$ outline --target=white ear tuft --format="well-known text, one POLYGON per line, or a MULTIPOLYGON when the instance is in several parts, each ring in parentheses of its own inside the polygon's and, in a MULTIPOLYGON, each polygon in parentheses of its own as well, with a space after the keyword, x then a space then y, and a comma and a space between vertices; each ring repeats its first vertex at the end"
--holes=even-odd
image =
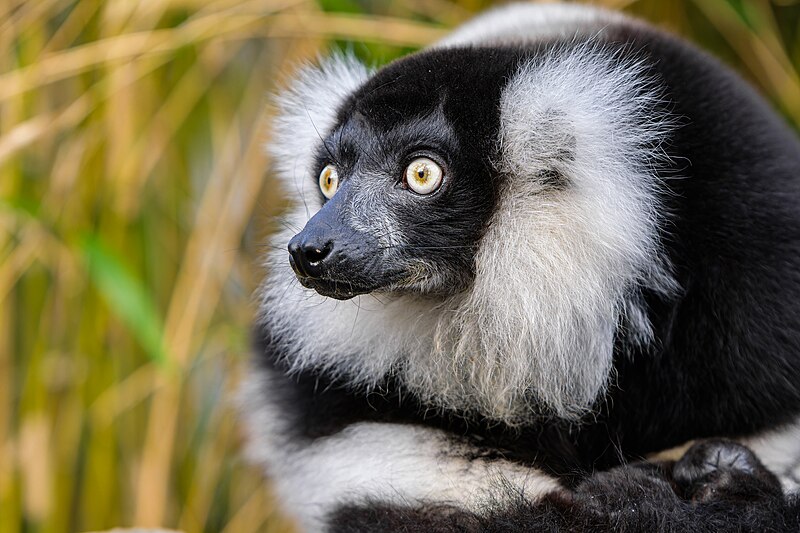
POLYGON ((319 204, 315 181, 309 177, 314 156, 322 141, 334 126, 338 111, 348 98, 370 76, 370 70, 351 55, 339 53, 320 60, 318 65, 304 65, 287 88, 275 100, 278 113, 273 122, 272 138, 266 147, 277 173, 291 196, 297 196, 298 203, 304 206, 309 202, 319 204))

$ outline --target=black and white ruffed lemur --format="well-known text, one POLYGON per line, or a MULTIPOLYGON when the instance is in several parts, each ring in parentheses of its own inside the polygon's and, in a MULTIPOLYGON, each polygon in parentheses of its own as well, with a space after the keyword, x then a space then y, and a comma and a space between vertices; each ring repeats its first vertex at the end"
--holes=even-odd
POLYGON ((303 69, 278 100, 279 113, 269 148, 277 176, 294 202, 283 231, 274 236, 260 297, 253 369, 244 390, 250 454, 265 465, 285 509, 308 531, 800 531, 796 492, 800 470, 800 143, 797 136, 743 80, 710 56, 675 37, 617 13, 572 4, 513 5, 480 16, 435 45, 374 71, 342 54, 303 69), (698 442, 676 461, 642 461, 647 455, 694 440, 698 442))

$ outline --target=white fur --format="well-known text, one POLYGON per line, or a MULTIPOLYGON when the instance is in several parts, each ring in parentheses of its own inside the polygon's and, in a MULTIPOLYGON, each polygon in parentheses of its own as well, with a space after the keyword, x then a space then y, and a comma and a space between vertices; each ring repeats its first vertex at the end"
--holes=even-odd
POLYGON ((302 224, 322 206, 317 182, 312 177, 315 171, 311 166, 317 150, 321 147, 321 142, 334 126, 337 111, 348 96, 367 80, 371 71, 350 55, 335 54, 320 61, 318 66, 306 65, 299 70, 290 86, 285 89, 276 100, 277 115, 273 123, 271 139, 266 147, 276 171, 276 176, 280 178, 286 191, 297 203, 298 208, 293 215, 292 223, 302 224))
MULTIPOLYGON (((298 285, 281 249, 272 255, 262 301, 263 320, 284 339, 292 370, 317 368, 365 389, 377 386, 386 375, 395 373, 413 393, 435 406, 472 411, 511 424, 526 422, 539 407, 567 419, 583 415, 608 383, 614 332, 624 318, 639 343, 650 339, 649 321, 636 302, 632 287, 637 282, 663 292, 674 290, 674 283, 658 256, 654 166, 658 163, 658 143, 670 127, 664 116, 654 111, 658 93, 650 88, 637 62, 616 61, 609 51, 587 45, 565 55, 553 55, 522 67, 501 98, 503 160, 498 164, 512 176, 476 258, 477 280, 469 292, 443 301, 386 295, 364 296, 345 302, 326 299, 298 285), (555 169, 570 182, 564 190, 547 189, 537 177, 540 171, 555 169), (565 159, 564 146, 571 146, 565 159)), ((273 239, 280 249, 319 206, 309 201, 310 190, 290 218, 296 226, 273 239)), ((294 102, 287 108, 294 115, 280 119, 288 134, 298 138, 303 120, 309 121, 304 108, 294 102)), ((295 95, 313 93, 318 79, 335 70, 326 64, 318 74, 305 72, 295 95)), ((318 129, 330 128, 337 103, 329 100, 314 121, 318 129)), ((352 62, 347 64, 344 83, 327 78, 326 85, 351 88, 365 71, 352 72, 352 62)), ((283 179, 293 184, 295 167, 309 171, 301 154, 294 165, 282 167, 283 179)), ((302 153, 295 140, 293 145, 272 150, 277 154, 302 153)), ((318 139, 315 130, 304 141, 313 146, 318 139)), ((307 174, 299 181, 315 186, 307 174)))
POLYGON ((321 531, 324 527, 326 516, 339 505, 378 502, 400 505, 445 504, 473 511, 485 510, 494 505, 502 505, 504 496, 522 497, 534 502, 543 495, 561 489, 557 482, 537 469, 529 468, 501 459, 469 458, 479 452, 474 447, 442 431, 420 426, 362 422, 351 425, 335 435, 308 442, 288 436, 291 429, 271 402, 269 376, 264 373, 252 374, 242 391, 245 403, 241 408, 248 418, 250 457, 265 465, 275 484, 275 490, 286 511, 299 520, 305 531, 321 531))
POLYGON ((603 29, 610 24, 623 23, 629 25, 638 23, 619 13, 585 5, 573 4, 549 3, 551 4, 514 4, 490 10, 466 23, 437 43, 435 47, 446 47, 520 43, 534 43, 549 39, 560 38, 568 39, 601 33, 603 29))
POLYGON ((493 334, 500 338, 483 340, 483 350, 501 353, 515 367, 528 377, 511 377, 520 391, 525 385, 560 416, 580 415, 603 390, 610 374, 615 331, 626 310, 630 319, 627 324, 644 343, 652 336, 646 316, 629 293, 636 283, 664 293, 675 289, 673 280, 659 258, 657 237, 660 210, 655 193, 660 184, 653 171, 662 155, 646 146, 659 144, 670 127, 667 117, 655 110, 659 98, 637 62, 616 60, 607 50, 584 45, 571 52, 555 54, 522 66, 501 97, 501 128, 502 166, 512 177, 478 255, 478 272, 470 303, 479 321, 494 320, 493 334), (554 170, 568 182, 562 189, 554 189, 539 177, 554 170))
POLYGON ((786 492, 800 492, 800 418, 794 422, 783 427, 774 429, 752 437, 740 440, 755 453, 766 467, 778 476, 786 492))

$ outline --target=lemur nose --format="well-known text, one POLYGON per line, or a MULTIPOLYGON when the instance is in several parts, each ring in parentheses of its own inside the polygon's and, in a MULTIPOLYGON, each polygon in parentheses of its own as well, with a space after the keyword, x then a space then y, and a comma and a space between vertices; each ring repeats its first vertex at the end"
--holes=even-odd
POLYGON ((300 234, 290 241, 288 248, 290 255, 290 263, 295 272, 304 277, 317 278, 321 276, 322 272, 322 263, 325 258, 329 256, 333 246, 332 242, 328 241, 323 244, 312 239, 302 239, 300 234))

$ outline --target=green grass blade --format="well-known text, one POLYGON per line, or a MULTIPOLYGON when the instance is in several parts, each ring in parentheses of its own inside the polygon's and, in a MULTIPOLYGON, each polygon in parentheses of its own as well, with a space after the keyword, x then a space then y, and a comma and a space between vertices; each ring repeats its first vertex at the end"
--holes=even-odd
POLYGON ((81 249, 86 264, 89 277, 110 308, 124 324, 140 344, 150 359, 162 367, 166 367, 169 359, 163 344, 163 324, 154 302, 145 286, 95 235, 82 238, 81 249))

